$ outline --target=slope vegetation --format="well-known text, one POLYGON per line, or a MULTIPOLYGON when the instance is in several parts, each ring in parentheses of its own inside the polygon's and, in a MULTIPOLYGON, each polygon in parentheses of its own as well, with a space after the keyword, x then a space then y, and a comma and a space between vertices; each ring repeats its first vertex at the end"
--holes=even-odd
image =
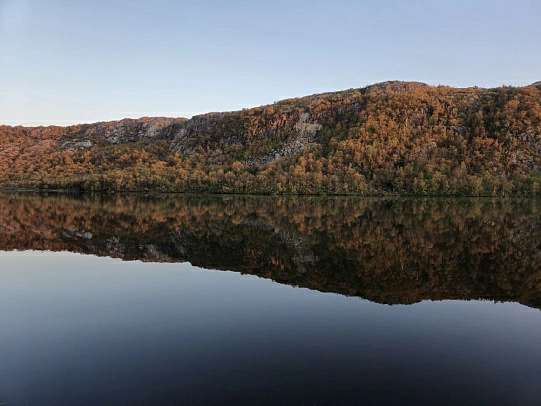
POLYGON ((519 88, 504 86, 496 89, 436 87, 414 82, 387 82, 367 87, 280 101, 274 104, 235 112, 211 113, 190 118, 144 118, 64 127, 30 128, 0 126, 0 188, 64 189, 112 191, 160 191, 222 193, 297 194, 362 194, 471 195, 538 195, 541 185, 541 87, 538 83, 519 88))

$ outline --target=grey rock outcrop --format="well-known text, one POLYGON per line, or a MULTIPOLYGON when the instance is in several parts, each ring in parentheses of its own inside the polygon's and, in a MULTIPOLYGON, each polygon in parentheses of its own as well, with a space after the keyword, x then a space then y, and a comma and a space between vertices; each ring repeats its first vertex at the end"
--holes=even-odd
POLYGON ((303 151, 306 146, 315 141, 317 133, 322 129, 322 125, 316 122, 312 122, 309 112, 302 113, 294 126, 294 130, 281 147, 270 152, 269 154, 246 161, 245 164, 251 165, 255 164, 259 164, 259 165, 273 161, 275 159, 286 156, 290 156, 303 151))
POLYGON ((183 118, 167 118, 163 117, 151 118, 144 117, 139 119, 124 119, 119 121, 94 123, 81 125, 79 130, 74 132, 68 131, 59 143, 58 150, 84 150, 89 149, 97 143, 124 144, 140 141, 149 140, 169 139, 173 137, 175 132, 180 124, 187 120, 183 118))

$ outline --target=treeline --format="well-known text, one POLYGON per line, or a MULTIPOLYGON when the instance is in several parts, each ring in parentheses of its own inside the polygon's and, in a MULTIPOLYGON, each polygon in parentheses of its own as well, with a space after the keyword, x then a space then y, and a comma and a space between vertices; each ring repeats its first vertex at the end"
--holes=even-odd
POLYGON ((61 128, 57 127, 42 128, 0 127, 0 188, 69 189, 96 191, 134 191, 274 194, 372 194, 534 196, 541 194, 541 86, 457 89, 443 86, 433 87, 418 83, 388 82, 364 88, 286 100, 267 106, 235 112, 203 115, 188 120, 162 119, 156 131, 150 118, 61 128))

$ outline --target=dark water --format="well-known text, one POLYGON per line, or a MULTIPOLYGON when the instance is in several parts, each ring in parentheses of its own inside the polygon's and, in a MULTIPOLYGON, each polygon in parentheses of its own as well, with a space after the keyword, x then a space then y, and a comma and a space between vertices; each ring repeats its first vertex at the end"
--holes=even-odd
POLYGON ((541 405, 541 226, 537 201, 464 200, 389 200, 166 197, 50 197, 1 195, 0 201, 0 263, 0 405, 337 404, 487 404, 541 405))

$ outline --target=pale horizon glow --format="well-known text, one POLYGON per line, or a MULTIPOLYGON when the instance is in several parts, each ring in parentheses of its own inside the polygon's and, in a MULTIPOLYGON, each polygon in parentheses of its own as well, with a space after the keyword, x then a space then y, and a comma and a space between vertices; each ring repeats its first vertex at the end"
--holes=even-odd
POLYGON ((288 98, 361 87, 390 80, 418 81, 433 85, 496 87, 503 85, 523 86, 541 80, 541 23, 541 2, 534 0, 492 0, 466 1, 418 0, 406 2, 395 0, 338 0, 334 2, 319 0, 278 0, 267 2, 200 0, 196 2, 165 0, 96 0, 92 2, 76 2, 65 0, 0 0, 0 84, 0 125, 65 125, 151 116, 186 117, 214 111, 232 111, 264 105, 288 98))

